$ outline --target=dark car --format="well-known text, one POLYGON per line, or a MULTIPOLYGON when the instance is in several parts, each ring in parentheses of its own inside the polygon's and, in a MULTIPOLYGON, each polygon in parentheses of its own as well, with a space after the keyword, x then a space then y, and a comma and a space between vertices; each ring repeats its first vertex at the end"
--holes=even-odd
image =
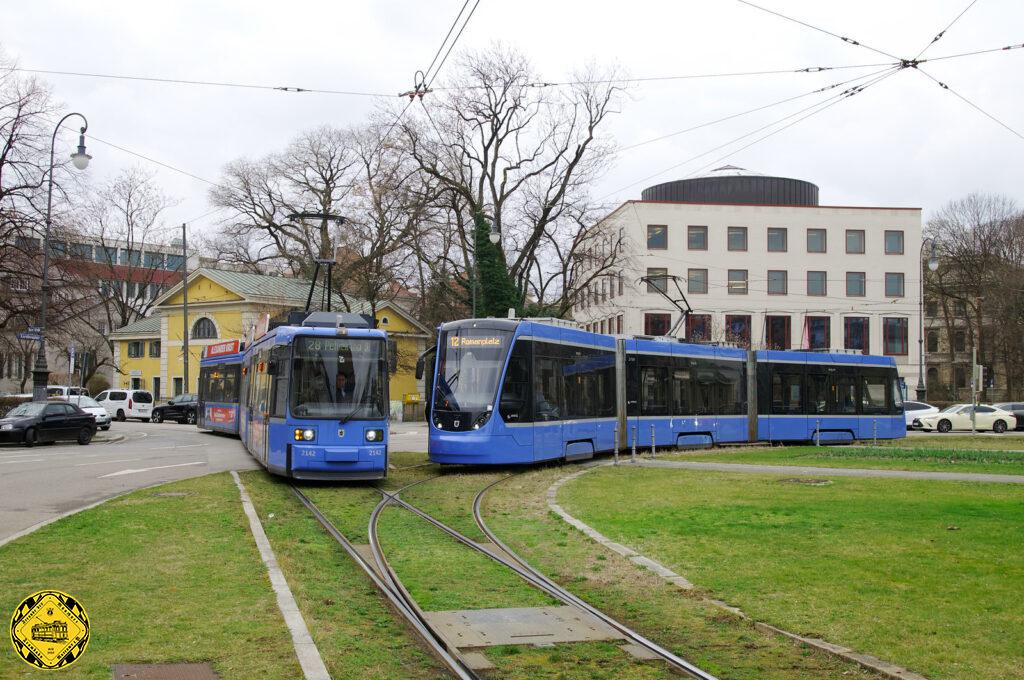
POLYGON ((1016 418, 1017 425, 1015 429, 1020 430, 1024 430, 1024 403, 1016 402, 1005 402, 1001 403, 993 404, 996 408, 1013 413, 1016 418))
POLYGON ((158 406, 153 409, 150 420, 156 424, 167 420, 175 420, 180 423, 195 424, 197 420, 197 396, 193 394, 181 394, 168 401, 166 405, 158 406))
POLYGON ((32 446, 37 443, 51 442, 61 440, 71 440, 83 445, 89 444, 96 432, 96 422, 93 416, 73 404, 64 402, 29 402, 18 405, 0 419, 0 442, 23 443, 27 446, 32 446))

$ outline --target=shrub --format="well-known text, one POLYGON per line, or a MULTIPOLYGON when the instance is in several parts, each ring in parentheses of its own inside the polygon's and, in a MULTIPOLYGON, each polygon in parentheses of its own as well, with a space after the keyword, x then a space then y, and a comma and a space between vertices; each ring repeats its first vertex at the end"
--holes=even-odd
POLYGON ((87 384, 87 388, 90 394, 94 396, 110 388, 110 382, 107 377, 98 374, 89 379, 87 384))

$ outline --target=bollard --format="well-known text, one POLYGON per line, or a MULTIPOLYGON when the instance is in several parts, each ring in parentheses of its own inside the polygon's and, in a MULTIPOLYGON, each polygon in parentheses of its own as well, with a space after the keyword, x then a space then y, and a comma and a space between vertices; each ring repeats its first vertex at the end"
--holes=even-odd
POLYGON ((873 447, 877 447, 877 419, 873 419, 873 447))
POLYGON ((651 455, 652 459, 656 457, 655 432, 655 425, 651 424, 650 428, 651 432, 651 455))
POLYGON ((613 434, 614 440, 613 457, 614 455, 613 465, 618 465, 619 461, 619 455, 618 438, 619 428, 618 423, 616 423, 613 434))
POLYGON ((820 419, 816 419, 815 442, 815 446, 820 446, 820 419))
POLYGON ((634 425, 632 428, 632 444, 631 459, 631 463, 635 464, 636 462, 637 433, 637 426, 634 425))

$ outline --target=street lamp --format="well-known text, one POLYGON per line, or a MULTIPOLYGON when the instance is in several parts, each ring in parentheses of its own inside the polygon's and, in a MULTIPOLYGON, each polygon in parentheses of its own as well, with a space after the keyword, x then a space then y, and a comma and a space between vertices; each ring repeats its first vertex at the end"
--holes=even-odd
POLYGON ((925 401, 927 393, 926 385, 924 379, 924 317, 923 296, 925 276, 924 271, 924 246, 929 243, 931 247, 927 265, 929 270, 935 272, 938 268, 938 260, 935 240, 931 238, 926 238, 922 240, 919 254, 921 277, 919 288, 919 376, 916 391, 916 396, 919 401, 925 401))
POLYGON ((85 170, 92 158, 86 151, 84 136, 88 126, 86 117, 79 113, 69 113, 58 122, 52 135, 48 182, 47 208, 43 244, 43 264, 41 288, 41 304, 39 324, 39 345, 33 369, 33 401, 45 401, 47 397, 47 386, 49 373, 46 357, 46 347, 45 343, 47 310, 49 298, 48 270, 49 264, 49 238, 51 222, 55 143, 56 135, 65 121, 74 116, 81 118, 84 124, 80 129, 79 144, 76 152, 70 155, 75 169, 85 170))

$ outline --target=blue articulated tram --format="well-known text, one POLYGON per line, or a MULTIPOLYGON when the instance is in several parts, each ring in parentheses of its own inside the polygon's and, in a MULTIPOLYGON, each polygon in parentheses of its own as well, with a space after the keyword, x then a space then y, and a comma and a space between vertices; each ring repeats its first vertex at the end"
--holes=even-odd
POLYGON ((200 372, 198 388, 197 419, 197 428, 234 435, 238 435, 239 409, 238 400, 244 344, 237 340, 229 340, 204 347, 200 363, 200 372))
POLYGON ((239 435, 249 452, 272 473, 302 480, 355 480, 384 478, 387 468, 388 424, 388 382, 386 333, 374 328, 366 317, 348 313, 312 312, 268 331, 245 348, 241 363, 239 402, 239 435))
POLYGON ((906 436, 898 375, 892 358, 858 354, 799 351, 758 351, 683 342, 670 338, 624 337, 590 333, 561 321, 481 319, 449 322, 440 326, 437 345, 422 356, 417 371, 428 372, 429 459, 440 464, 523 464, 555 459, 580 459, 615 450, 700 446, 745 442, 848 442, 863 439, 888 439, 906 436))

